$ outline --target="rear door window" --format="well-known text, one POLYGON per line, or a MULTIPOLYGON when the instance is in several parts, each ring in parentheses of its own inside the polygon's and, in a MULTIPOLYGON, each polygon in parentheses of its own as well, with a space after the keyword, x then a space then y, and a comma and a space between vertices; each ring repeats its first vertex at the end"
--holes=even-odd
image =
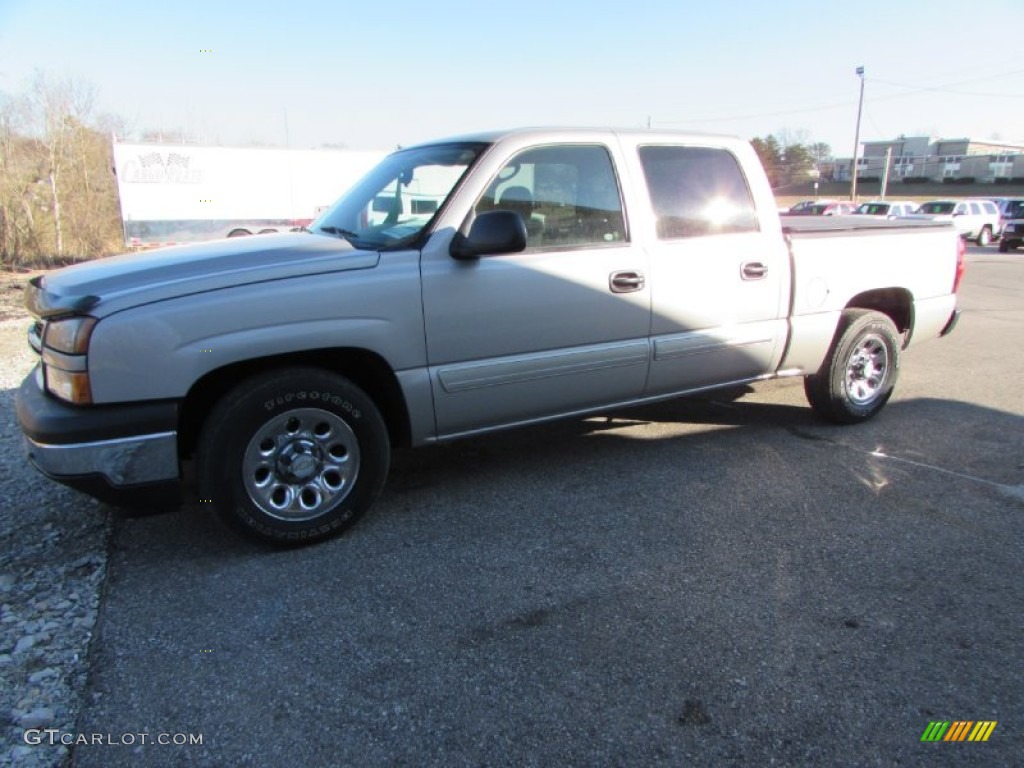
POLYGON ((658 237, 663 240, 758 231, 758 223, 749 189, 736 157, 726 150, 718 148, 656 145, 640 147, 639 154, 651 203, 656 216, 658 237))

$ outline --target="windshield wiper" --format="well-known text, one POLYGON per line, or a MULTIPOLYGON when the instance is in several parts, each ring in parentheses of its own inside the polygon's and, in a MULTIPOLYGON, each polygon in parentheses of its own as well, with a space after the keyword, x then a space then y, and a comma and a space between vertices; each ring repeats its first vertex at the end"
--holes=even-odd
POLYGON ((356 245, 356 240, 360 239, 360 234, 356 232, 342 228, 333 226, 321 226, 317 230, 325 233, 337 235, 343 238, 352 245, 356 245))

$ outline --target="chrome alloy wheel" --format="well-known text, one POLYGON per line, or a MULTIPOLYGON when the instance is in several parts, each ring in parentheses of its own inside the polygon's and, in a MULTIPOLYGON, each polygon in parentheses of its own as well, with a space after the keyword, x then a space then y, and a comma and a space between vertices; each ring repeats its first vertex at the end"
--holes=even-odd
POLYGON ((876 334, 868 334, 862 338, 854 349, 847 364, 845 380, 848 397, 855 405, 867 405, 884 392, 883 388, 889 368, 889 355, 884 339, 876 334))
POLYGON ((250 439, 243 456, 243 482, 250 499, 266 514, 285 521, 306 521, 324 514, 343 500, 352 488, 359 473, 360 453, 357 438, 347 423, 338 415, 317 408, 303 408, 285 412, 266 422, 250 439))

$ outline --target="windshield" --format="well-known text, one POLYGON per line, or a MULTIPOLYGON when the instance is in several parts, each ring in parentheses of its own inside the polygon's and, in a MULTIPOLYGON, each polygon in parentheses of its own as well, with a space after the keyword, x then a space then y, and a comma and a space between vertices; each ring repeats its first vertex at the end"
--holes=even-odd
POLYGON ((480 143, 454 143, 413 148, 399 151, 386 158, 310 226, 312 232, 345 238, 356 247, 373 250, 408 246, 424 231, 468 169, 488 145, 480 143))
POLYGON ((934 202, 922 205, 919 210, 919 213, 926 214, 948 214, 952 213, 955 207, 955 203, 951 202, 934 202))
POLYGON ((820 215, 824 214, 831 204, 816 204, 807 206, 802 211, 813 215, 820 215))
POLYGON ((1013 219, 1024 218, 1024 200, 1011 200, 1006 205, 1004 214, 1004 218, 1013 219))
POLYGON ((855 212, 859 214, 870 215, 886 215, 889 210, 889 204, 877 203, 864 203, 855 212))

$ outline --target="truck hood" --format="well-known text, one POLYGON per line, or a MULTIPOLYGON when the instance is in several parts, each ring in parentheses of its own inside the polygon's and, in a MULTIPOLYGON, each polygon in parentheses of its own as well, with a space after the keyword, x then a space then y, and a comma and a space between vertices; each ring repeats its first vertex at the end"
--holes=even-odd
POLYGON ((68 267, 33 280, 26 293, 26 305, 33 314, 44 317, 85 311, 99 317, 134 306, 196 293, 260 282, 375 267, 379 260, 378 252, 358 250, 342 239, 307 232, 235 238, 163 249, 137 254, 125 254, 68 267))

